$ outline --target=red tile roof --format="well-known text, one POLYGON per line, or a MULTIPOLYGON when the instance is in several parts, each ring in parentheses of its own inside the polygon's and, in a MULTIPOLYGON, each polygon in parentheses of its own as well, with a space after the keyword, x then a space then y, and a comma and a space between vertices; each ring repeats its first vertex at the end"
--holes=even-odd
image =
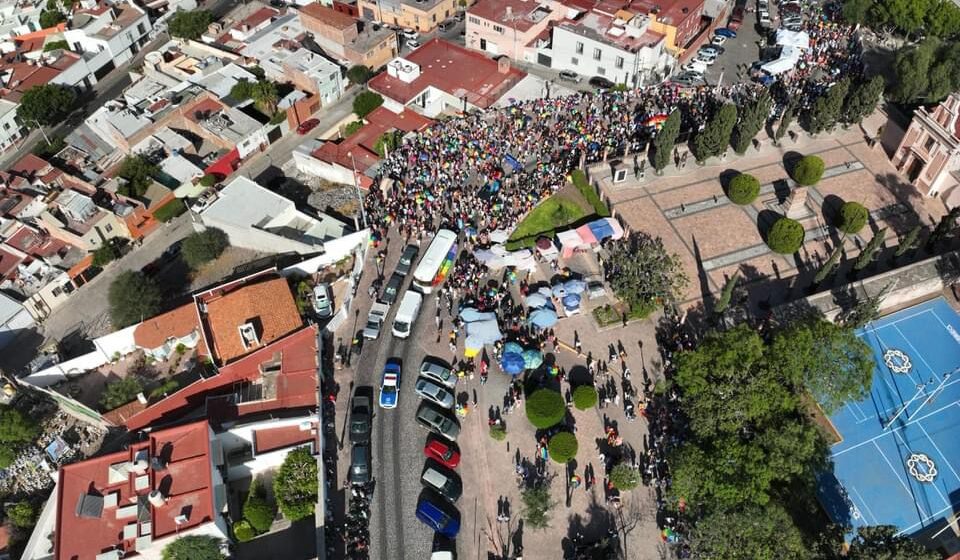
POLYGON ((439 39, 435 37, 404 58, 420 66, 420 76, 409 83, 388 75, 387 71, 382 72, 368 82, 369 89, 402 103, 407 104, 430 86, 434 87, 456 97, 466 96, 469 103, 480 108, 488 108, 527 74, 513 66, 503 73, 498 70, 499 63, 481 54, 439 39))
POLYGON ((326 142, 312 154, 317 159, 349 169, 352 167, 351 153, 356 163, 357 171, 362 173, 378 162, 380 158, 373 148, 382 134, 393 129, 408 132, 420 130, 430 125, 433 121, 405 108, 399 115, 382 106, 366 116, 368 123, 359 130, 339 143, 331 142, 326 142))
POLYGON ((356 27, 357 21, 352 17, 317 3, 311 3, 304 6, 300 7, 300 13, 316 19, 321 24, 341 30, 356 27))
POLYGON ((306 426, 300 425, 294 425, 261 429, 253 431, 254 445, 254 451, 258 454, 294 446, 312 441, 317 438, 317 434, 316 430, 317 426, 317 422, 310 422, 308 429, 302 429, 306 426))
POLYGON ((142 512, 152 521, 150 534, 154 540, 173 534, 178 531, 182 532, 215 520, 209 426, 205 420, 151 433, 147 441, 134 444, 126 450, 62 466, 59 475, 55 549, 55 560, 91 560, 104 551, 117 546, 132 550, 133 540, 124 541, 122 535, 124 527, 137 521, 136 516, 118 519, 116 507, 103 507, 100 517, 85 517, 78 514, 78 505, 83 495, 104 496, 117 493, 117 504, 121 507, 141 503, 142 512), (156 470, 151 466, 146 471, 149 481, 147 488, 137 491, 134 485, 136 474, 132 472, 117 482, 110 482, 111 466, 132 463, 140 452, 146 452, 150 458, 159 458, 167 464, 165 470, 156 470), (152 490, 161 490, 167 498, 166 503, 158 508, 145 499, 152 490), (187 521, 177 526, 173 519, 186 514, 187 521))
POLYGON ((45 160, 33 154, 27 154, 8 168, 8 171, 20 176, 31 179, 38 179, 46 183, 54 182, 63 172, 45 160))
POLYGON ((134 431, 161 421, 171 421, 191 410, 206 405, 207 417, 215 423, 245 415, 284 409, 316 406, 317 400, 318 367, 316 338, 318 329, 314 326, 307 326, 267 346, 220 369, 218 374, 198 381, 171 395, 124 421, 128 430, 134 431), (280 371, 275 380, 276 398, 236 404, 214 397, 232 395, 262 378, 261 365, 274 362, 277 357, 280 361, 280 371))
POLYGON ((301 327, 303 322, 286 279, 279 277, 272 277, 265 280, 249 280, 244 282, 223 285, 198 295, 196 299, 205 303, 206 311, 203 316, 211 354, 219 364, 225 364, 253 351, 245 348, 239 330, 240 326, 250 322, 254 324, 261 348, 301 327))
POLYGON ((199 314, 195 303, 191 302, 165 313, 145 320, 136 327, 133 334, 135 344, 143 348, 152 350, 158 348, 171 338, 182 338, 195 331, 200 332, 200 325, 199 314))
POLYGON ((13 70, 13 74, 3 91, 3 97, 8 100, 14 102, 18 102, 26 91, 35 86, 47 84, 60 74, 62 70, 47 66, 36 66, 25 63, 19 63, 8 66, 9 69, 13 70))
POLYGON ((537 3, 527 0, 483 0, 476 3, 468 9, 468 14, 490 21, 495 22, 508 29, 516 29, 520 32, 526 31, 538 23, 533 21, 527 16, 541 6, 537 3))
POLYGON ((279 11, 275 9, 267 7, 263 7, 252 14, 240 22, 242 24, 249 25, 252 29, 276 16, 279 15, 279 11))
POLYGON ((4 279, 16 272, 18 265, 27 259, 21 254, 16 253, 12 248, 0 245, 0 279, 4 279))
POLYGON ((15 233, 6 239, 6 243, 12 247, 31 255, 38 257, 50 257, 57 254, 62 250, 70 246, 62 241, 51 237, 48 235, 35 230, 26 225, 22 225, 15 233))

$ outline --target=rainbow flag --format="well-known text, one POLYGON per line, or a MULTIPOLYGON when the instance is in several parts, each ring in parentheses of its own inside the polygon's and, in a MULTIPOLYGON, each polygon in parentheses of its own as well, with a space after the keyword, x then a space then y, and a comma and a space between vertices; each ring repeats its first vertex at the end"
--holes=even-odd
POLYGON ((457 244, 454 243, 442 263, 432 284, 434 286, 439 286, 445 279, 454 265, 458 249, 457 244))

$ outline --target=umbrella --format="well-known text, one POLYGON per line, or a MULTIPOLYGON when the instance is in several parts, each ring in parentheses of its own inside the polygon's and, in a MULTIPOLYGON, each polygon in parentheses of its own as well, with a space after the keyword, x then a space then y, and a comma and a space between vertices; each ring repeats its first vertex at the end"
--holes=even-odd
POLYGON ((503 354, 512 353, 522 354, 524 350, 522 346, 515 342, 507 342, 503 348, 503 354))
POLYGON ((545 306, 548 300, 542 294, 534 293, 527 296, 525 301, 527 306, 537 309, 541 308, 545 306))
POLYGON ((584 292, 586 287, 586 283, 582 281, 578 280, 569 280, 563 284, 563 289, 565 294, 580 294, 584 292))
POLYGON ((542 308, 543 309, 538 309, 531 313, 528 319, 528 323, 535 325, 539 328, 543 329, 552 327, 556 324, 558 320, 556 312, 550 309, 542 308))
POLYGON ((565 294, 564 285, 558 283, 552 287, 552 296, 558 298, 562 298, 565 294))
POLYGON ((536 247, 542 250, 547 250, 553 247, 553 242, 549 238, 543 237, 539 237, 536 242, 536 247))
POLYGON ((543 363, 543 355, 539 350, 529 349, 524 351, 522 355, 524 361, 525 369, 535 369, 543 363))
POLYGON ((563 305, 566 310, 574 310, 579 308, 581 300, 580 296, 575 294, 566 295, 562 300, 563 305))
POLYGON ((505 373, 512 375, 516 375, 522 372, 525 367, 525 362, 522 354, 514 352, 510 352, 502 354, 501 363, 501 367, 505 373))

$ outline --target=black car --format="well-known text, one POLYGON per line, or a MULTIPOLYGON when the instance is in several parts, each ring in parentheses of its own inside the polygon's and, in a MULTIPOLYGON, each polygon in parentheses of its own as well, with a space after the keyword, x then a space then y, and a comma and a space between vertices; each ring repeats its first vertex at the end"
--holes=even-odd
POLYGON ((609 80, 603 77, 599 76, 594 76, 589 79, 588 83, 592 86, 603 89, 608 89, 613 88, 615 84, 609 80))
POLYGON ((358 395, 353 397, 351 403, 350 426, 350 431, 349 438, 352 443, 365 443, 370 441, 371 427, 372 399, 368 396, 364 395, 358 395))
POLYGON ((350 484, 359 485, 367 484, 371 479, 370 456, 370 446, 366 444, 358 444, 353 446, 351 456, 351 463, 348 475, 350 484))
POLYGON ((386 286, 382 295, 381 300, 391 306, 396 300, 403 283, 404 277, 398 273, 394 273, 391 277, 386 286))
POLYGON ((395 270, 395 273, 405 277, 410 271, 419 252, 419 247, 415 245, 411 244, 406 246, 400 258, 395 270))

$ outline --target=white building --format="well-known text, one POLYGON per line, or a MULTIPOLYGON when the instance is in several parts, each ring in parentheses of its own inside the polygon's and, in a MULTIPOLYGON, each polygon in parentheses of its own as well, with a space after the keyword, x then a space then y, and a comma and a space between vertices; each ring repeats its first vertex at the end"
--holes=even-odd
POLYGON ((236 178, 220 191, 218 198, 200 213, 200 219, 205 226, 219 228, 228 234, 232 245, 270 253, 279 253, 293 251, 302 254, 323 252, 324 241, 340 238, 347 232, 347 225, 325 214, 314 217, 297 210, 293 202, 258 185, 250 179, 241 176, 236 178))
POLYGON ((615 83, 633 86, 647 84, 658 80, 676 60, 665 51, 665 35, 649 29, 650 20, 647 16, 637 15, 627 22, 615 17, 593 10, 582 17, 578 22, 562 23, 553 29, 552 48, 540 50, 551 59, 551 67, 558 70, 570 70, 584 77, 601 76, 615 83))
POLYGON ((33 318, 25 306, 0 291, 0 349, 11 343, 21 332, 34 327, 35 323, 33 318))
POLYGON ((102 76, 114 68, 130 61, 148 41, 152 25, 146 12, 132 3, 124 3, 115 5, 101 4, 88 9, 75 10, 71 28, 63 33, 64 38, 75 52, 82 54, 88 65, 95 75, 102 76))
POLYGON ((18 120, 16 115, 19 104, 8 101, 4 99, 0 99, 0 151, 4 151, 22 138, 25 130, 18 120))

